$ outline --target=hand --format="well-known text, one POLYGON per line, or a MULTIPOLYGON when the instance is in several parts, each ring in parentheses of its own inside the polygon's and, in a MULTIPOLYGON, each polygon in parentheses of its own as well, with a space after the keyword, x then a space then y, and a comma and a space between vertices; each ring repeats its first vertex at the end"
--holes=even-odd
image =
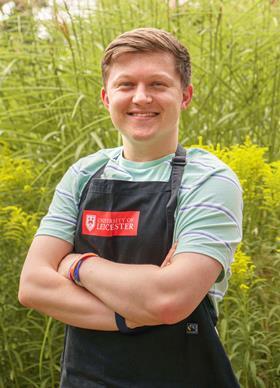
POLYGON ((127 319, 125 321, 128 328, 132 329, 142 326, 142 324, 137 323, 130 321, 127 319))
MULTIPOLYGON (((172 258, 176 250, 176 249, 178 242, 176 241, 171 247, 169 251, 162 264, 161 263, 161 268, 162 268, 172 263, 172 258)), ((131 321, 127 319, 126 320, 126 324, 128 328, 133 329, 144 325, 137 323, 131 321)))
POLYGON ((57 271, 58 273, 67 278, 68 278, 69 269, 76 259, 83 255, 80 254, 71 253, 69 254, 63 258, 59 264, 57 271))
POLYGON ((161 268, 162 268, 170 264, 171 264, 172 260, 172 258, 175 252, 177 247, 178 241, 176 241, 171 247, 169 251, 162 264, 161 263, 161 268))

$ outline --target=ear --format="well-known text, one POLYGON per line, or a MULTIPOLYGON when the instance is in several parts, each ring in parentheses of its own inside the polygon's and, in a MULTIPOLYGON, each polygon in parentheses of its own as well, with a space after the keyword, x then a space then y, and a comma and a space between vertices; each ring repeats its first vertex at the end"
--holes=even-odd
POLYGON ((104 87, 102 87, 101 92, 101 99, 106 109, 109 110, 109 99, 106 91, 104 87))
POLYGON ((188 84, 183 91, 183 97, 181 105, 181 109, 183 110, 187 108, 190 103, 192 99, 193 91, 193 86, 192 84, 188 84))

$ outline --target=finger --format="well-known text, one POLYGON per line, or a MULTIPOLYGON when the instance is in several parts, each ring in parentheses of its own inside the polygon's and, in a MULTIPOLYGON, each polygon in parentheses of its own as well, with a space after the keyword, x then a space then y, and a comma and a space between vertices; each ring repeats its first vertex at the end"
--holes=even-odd
POLYGON ((173 255, 176 250, 177 246, 177 240, 171 247, 166 257, 167 258, 169 258, 170 259, 173 255))
POLYGON ((167 265, 167 264, 171 264, 169 262, 171 258, 176 250, 176 249, 178 242, 176 241, 171 247, 169 251, 162 264, 161 263, 161 268, 167 265))
POLYGON ((169 250, 169 251, 166 256, 162 264, 161 263, 161 267, 165 267, 168 264, 170 264, 170 260, 173 255, 173 254, 175 251, 176 247, 172 246, 169 250))

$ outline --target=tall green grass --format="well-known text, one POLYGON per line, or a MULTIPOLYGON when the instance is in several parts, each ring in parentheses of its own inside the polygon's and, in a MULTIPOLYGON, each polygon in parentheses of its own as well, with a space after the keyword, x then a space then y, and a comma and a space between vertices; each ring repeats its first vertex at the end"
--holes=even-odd
MULTIPOLYGON (((38 22, 31 15, 31 9, 24 14, 16 13, 5 21, 0 22, 0 146, 1 150, 0 175, 0 303, 0 387, 56 387, 59 374, 59 360, 63 337, 63 325, 33 311, 28 311, 17 303, 18 278, 27 249, 40 218, 46 210, 55 185, 70 164, 82 156, 104 147, 113 147, 120 144, 120 139, 100 101, 99 94, 101 86, 100 60, 105 46, 118 34, 129 29, 144 26, 163 28, 175 34, 190 50, 193 60, 194 99, 189 110, 183 114, 180 126, 180 142, 185 145, 194 144, 201 135, 205 142, 227 146, 244 141, 247 135, 258 144, 268 147, 267 156, 270 161, 279 159, 280 139, 280 44, 279 37, 280 7, 267 0, 239 2, 234 1, 200 0, 172 7, 165 1, 155 0, 119 1, 98 0, 95 8, 84 17, 73 16, 65 3, 64 10, 69 19, 60 19, 58 6, 54 6, 54 19, 43 23, 50 37, 41 40, 38 35, 38 22)), ((277 305, 277 293, 279 289, 279 260, 275 238, 279 230, 279 213, 262 209, 260 199, 252 198, 245 209, 245 234, 246 250, 252 257, 257 267, 256 279, 246 297, 231 288, 221 310, 220 333, 244 388, 280 387, 279 380, 279 309, 277 305)))
POLYGON ((107 147, 117 144, 119 140, 99 99, 99 91, 101 87, 100 60, 104 47, 120 32, 140 26, 153 26, 171 31, 189 47, 193 60, 193 81, 195 93, 191 107, 182 117, 180 137, 183 144, 194 143, 200 134, 208 141, 225 145, 244 141, 247 134, 258 144, 268 146, 270 158, 275 160, 279 155, 280 79, 279 6, 271 5, 269 1, 250 1, 238 4, 234 1, 210 1, 189 2, 171 9, 166 1, 114 1, 103 0, 97 2, 96 9, 86 17, 73 17, 68 10, 69 21, 62 20, 56 11, 54 19, 43 23, 49 34, 49 39, 39 39, 37 32, 39 23, 30 17, 17 14, 2 23, 0 42, 1 73, 0 84, 0 114, 2 137, 14 143, 17 149, 24 141, 29 143, 29 154, 41 161, 60 165, 60 173, 74 159, 103 145, 107 147))

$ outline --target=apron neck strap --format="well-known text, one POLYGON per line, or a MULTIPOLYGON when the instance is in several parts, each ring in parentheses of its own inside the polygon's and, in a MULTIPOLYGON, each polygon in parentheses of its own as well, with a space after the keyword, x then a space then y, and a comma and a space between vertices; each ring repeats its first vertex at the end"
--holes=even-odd
POLYGON ((177 198, 179 189, 181 185, 182 178, 184 171, 184 169, 187 163, 186 158, 187 153, 185 148, 178 144, 177 149, 175 155, 172 159, 171 163, 172 169, 170 178, 171 188, 171 193, 169 201, 168 201, 166 210, 167 212, 168 234, 170 238, 171 242, 173 238, 174 226, 174 215, 177 205, 177 198))

